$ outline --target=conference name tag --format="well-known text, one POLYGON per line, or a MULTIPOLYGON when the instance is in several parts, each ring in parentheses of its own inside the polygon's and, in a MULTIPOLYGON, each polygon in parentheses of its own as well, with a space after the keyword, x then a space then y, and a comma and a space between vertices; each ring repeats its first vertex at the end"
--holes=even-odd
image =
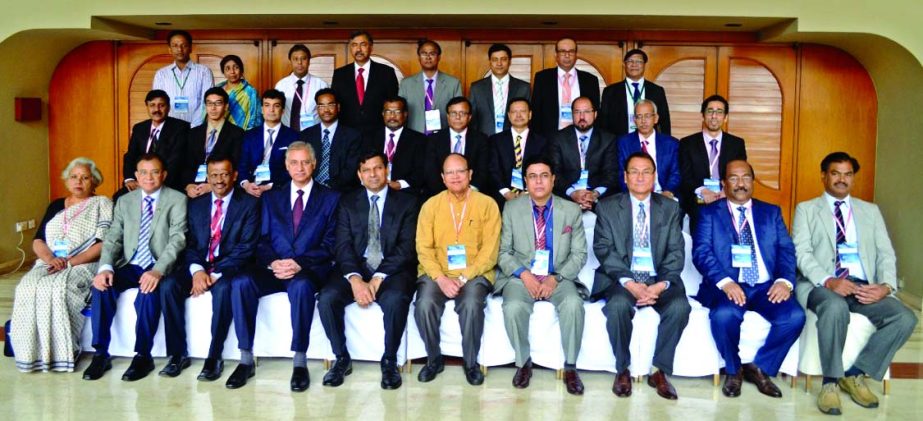
POLYGON ((502 132, 505 121, 505 115, 501 113, 499 113, 495 115, 495 133, 498 133, 502 132))
POLYGON ((703 187, 706 189, 711 191, 717 193, 720 191, 720 180, 717 179, 707 178, 705 179, 704 180, 703 187))
POLYGON ((577 182, 572 186, 577 190, 588 190, 588 170, 583 169, 585 170, 581 170, 580 176, 577 182))
POLYGON ((202 164, 197 168, 196 177, 194 181, 196 183, 202 183, 206 181, 207 168, 205 164, 202 164))
POLYGON ((447 246, 448 270, 464 270, 467 266, 467 258, 464 245, 457 244, 447 246))
POLYGON ((631 270, 633 272, 654 272, 654 268, 651 247, 646 247, 634 246, 632 255, 631 270))
POLYGON ((314 119, 313 114, 302 114, 300 117, 300 128, 297 130, 302 130, 309 127, 313 126, 315 124, 315 120, 314 119))
POLYGON ((52 250, 54 256, 58 258, 63 258, 67 256, 68 252, 68 239, 57 239, 52 242, 51 250, 52 250))
POLYGON ((430 110, 425 112, 425 130, 430 131, 437 131, 442 129, 441 125, 440 110, 430 110))
POLYGON ((517 168, 513 168, 511 176, 511 187, 521 190, 525 190, 523 180, 522 173, 521 169, 517 168))
POLYGON ((853 242, 849 242, 845 243, 837 244, 837 250, 840 260, 841 267, 849 270, 850 273, 862 273, 861 264, 859 256, 857 243, 853 242))
POLYGON ((550 250, 536 250, 534 259, 531 266, 531 271, 533 275, 540 276, 546 276, 549 274, 550 260, 550 250))
POLYGON ((261 164, 257 166, 257 167, 254 173, 255 181, 256 184, 260 184, 267 181, 271 180, 271 171, 268 164, 261 164))
POLYGON ((751 268, 753 263, 751 257, 752 251, 752 246, 750 245, 733 244, 731 249, 732 255, 732 267, 737 268, 751 268))
POLYGON ((177 112, 186 112, 190 111, 189 108, 189 98, 185 96, 177 96, 174 101, 173 110, 177 112))
POLYGON ((568 122, 572 122, 573 120, 572 107, 571 103, 566 105, 560 105, 560 120, 568 122))
POLYGON ((387 165, 387 176, 386 178, 388 182, 391 182, 392 180, 392 164, 390 161, 387 165))
POLYGON ((629 133, 637 130, 637 126, 634 122, 634 113, 630 111, 628 115, 628 121, 629 133))

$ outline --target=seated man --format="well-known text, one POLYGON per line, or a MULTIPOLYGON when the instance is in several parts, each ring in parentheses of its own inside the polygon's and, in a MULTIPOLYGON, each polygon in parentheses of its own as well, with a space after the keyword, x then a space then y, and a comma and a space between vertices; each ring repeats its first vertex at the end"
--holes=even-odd
POLYGON ((405 330, 415 276, 415 241, 417 214, 417 197, 388 187, 388 168, 386 156, 381 153, 369 153, 360 158, 357 174, 364 187, 346 195, 340 202, 337 219, 335 254, 338 269, 331 271, 329 280, 318 296, 318 309, 323 325, 337 359, 324 378, 324 385, 337 386, 342 385, 345 375, 351 374, 351 358, 346 346, 344 308, 354 301, 361 307, 366 308, 373 302, 378 302, 384 314, 385 348, 381 361, 382 389, 398 389, 403 382, 397 367, 397 354, 405 330))
POLYGON ((189 200, 187 216, 188 231, 184 265, 177 266, 161 283, 161 293, 167 353, 171 360, 159 374, 163 376, 176 377, 188 366, 185 309, 185 299, 190 296, 196 297, 210 290, 212 301, 211 341, 207 358, 198 379, 212 381, 220 377, 223 370, 222 354, 232 319, 231 310, 231 282, 244 270, 254 253, 259 236, 259 200, 234 188, 237 174, 230 158, 212 155, 207 161, 208 179, 212 194, 189 200))
POLYGON ((660 319, 653 361, 656 372, 648 377, 648 384, 656 389, 659 396, 673 400, 677 399, 676 391, 666 376, 672 374, 675 351, 691 310, 680 275, 684 267, 685 246, 681 229, 681 211, 678 204, 652 192, 657 165, 649 154, 639 152, 629 156, 624 164, 624 180, 629 190, 599 201, 593 249, 600 263, 593 286, 593 297, 607 300, 604 309, 611 346, 615 353, 617 374, 612 390, 619 397, 631 396, 630 350, 629 345, 632 333, 632 319, 638 307, 649 306, 659 313, 660 319))
POLYGON ((816 401, 821 412, 839 415, 841 411, 838 387, 848 393, 853 401, 866 408, 878 407, 878 399, 865 384, 864 376, 868 375, 880 381, 888 369, 896 352, 910 337, 917 322, 916 316, 893 295, 897 287, 895 255, 882 215, 876 205, 851 196, 855 174, 860 170, 858 161, 844 152, 833 152, 821 162, 821 171, 825 192, 820 197, 798 204, 793 225, 793 234, 800 277, 797 288, 797 297, 800 304, 817 315, 817 332, 822 371, 824 376, 822 389, 816 401), (844 372, 842 355, 851 311, 866 316, 877 329, 850 368, 844 372))
POLYGON ((336 209, 340 194, 312 180, 312 176, 316 163, 314 152, 310 145, 300 142, 292 142, 286 152, 286 167, 292 180, 290 184, 277 186, 262 196, 260 241, 257 247, 257 265, 243 276, 234 277, 232 284, 232 312, 241 355, 240 363, 227 381, 226 386, 232 389, 243 387, 256 372, 252 353, 259 297, 285 291, 291 304, 291 320, 293 331, 291 350, 295 352, 290 386, 292 391, 305 391, 309 385, 306 355, 314 312, 315 294, 327 279, 333 260, 332 252, 335 238, 336 209))
POLYGON ((229 97, 223 88, 214 87, 207 90, 204 99, 206 114, 205 122, 189 130, 187 140, 183 168, 182 182, 185 187, 185 192, 189 198, 195 198, 209 192, 210 185, 206 182, 207 178, 206 159, 213 154, 230 157, 235 162, 239 162, 241 146, 244 135, 244 130, 226 120, 229 101, 229 97))
POLYGON ((112 367, 108 350, 111 338, 110 331, 117 308, 118 297, 124 291, 133 288, 139 289, 134 305, 137 312, 135 356, 122 378, 126 381, 134 381, 146 377, 154 368, 151 352, 161 313, 158 285, 164 274, 170 272, 186 242, 186 198, 181 193, 162 185, 167 176, 162 158, 155 154, 144 154, 139 157, 135 178, 140 188, 121 197, 115 206, 113 221, 104 241, 98 270, 93 282, 91 307, 92 311, 93 345, 97 353, 83 375, 84 380, 97 380, 112 367))
POLYGON ((240 184, 246 193, 258 198, 275 185, 281 185, 289 183, 290 179, 285 168, 285 151, 291 142, 297 140, 299 133, 282 124, 282 117, 286 99, 282 92, 272 89, 264 92, 262 96, 262 108, 263 124, 247 131, 244 136, 239 164, 237 165, 239 173, 240 184))
POLYGON ((455 298, 455 309, 460 321, 465 376, 469 384, 478 385, 483 383, 484 378, 477 361, 484 324, 486 297, 492 289, 498 253, 500 229, 500 215, 495 201, 488 196, 473 190, 470 185, 472 173, 464 156, 452 152, 443 163, 442 178, 447 189, 426 201, 419 214, 416 236, 416 249, 420 264, 414 317, 426 348, 428 360, 418 375, 418 381, 431 382, 444 368, 440 344, 440 327, 446 301, 455 298))
POLYGON ((804 311, 792 298, 795 269, 794 247, 778 207, 752 198, 754 177, 752 167, 744 160, 733 160, 727 164, 723 185, 726 199, 721 199, 701 209, 694 239, 693 262, 703 277, 697 299, 710 310, 711 330, 718 350, 725 362, 726 379, 722 391, 728 397, 740 396, 742 379, 755 384, 760 392, 771 397, 782 397, 781 392, 768 376, 775 376, 793 344, 798 340, 805 321, 804 311), (764 344, 757 352, 752 363, 741 365, 739 354, 740 331, 744 316, 747 310, 757 312, 770 323, 771 327, 764 344))
POLYGON ((529 194, 508 202, 504 209, 498 266, 500 270, 496 284, 496 294, 502 294, 504 320, 507 332, 516 354, 516 373, 512 379, 515 388, 528 387, 532 372, 529 338, 529 322, 535 300, 549 300, 557 309, 565 357, 564 383, 569 394, 582 395, 584 388, 576 369, 576 362, 580 349, 584 327, 584 299, 589 293, 577 276, 587 259, 586 237, 582 221, 582 212, 576 204, 552 195, 555 174, 550 159, 538 155, 523 166, 529 194))

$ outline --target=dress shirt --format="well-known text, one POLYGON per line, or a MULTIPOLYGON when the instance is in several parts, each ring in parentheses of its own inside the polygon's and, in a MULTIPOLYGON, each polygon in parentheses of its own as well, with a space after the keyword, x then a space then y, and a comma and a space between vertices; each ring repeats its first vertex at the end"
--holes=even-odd
MULTIPOLYGON (((225 222, 227 213, 233 193, 233 189, 231 189, 225 197, 221 198, 222 202, 222 213, 219 222, 219 230, 223 231, 223 227, 225 222)), ((215 202, 219 198, 213 193, 211 193, 211 205, 209 214, 209 226, 214 214, 216 210, 215 202)), ((190 275, 194 275, 197 271, 205 271, 204 267, 198 264, 190 264, 189 269, 190 275)), ((216 257, 220 255, 220 241, 214 250, 214 254, 216 257)), ((212 273, 211 277, 217 280, 221 278, 221 273, 212 273)), ((212 227, 208 226, 210 231, 212 227)), ((209 234, 211 237, 211 232, 209 234)))
POLYGON ((361 68, 365 70, 363 72, 364 88, 367 92, 367 86, 369 81, 371 65, 371 61, 369 58, 364 65, 360 65, 356 62, 354 62, 354 76, 353 80, 355 81, 359 74, 358 70, 361 68))
POLYGON ((644 89, 645 83, 645 79, 642 77, 636 81, 629 78, 625 78, 626 90, 626 104, 628 112, 627 115, 629 132, 636 130, 636 125, 634 121, 634 117, 635 103, 633 98, 634 92, 634 87, 633 83, 638 83, 638 88, 641 94, 638 100, 645 99, 646 95, 646 89, 644 89))
MULTIPOLYGON (((553 222, 553 195, 545 204, 544 214, 545 222, 545 248, 542 250, 548 250, 549 254, 548 271, 549 275, 555 275, 554 271, 553 222)), ((537 221, 538 213, 535 202, 531 200, 531 215, 533 219, 533 232, 536 236, 535 227, 537 227, 537 221)), ((513 276, 520 278, 523 272, 527 269, 531 271, 531 268, 521 267, 513 272, 513 276)))
MULTIPOLYGON (((299 79, 305 82, 302 88, 302 103, 300 111, 300 116, 311 116, 311 123, 307 124, 303 129, 319 122, 316 106, 315 97, 316 92, 328 86, 327 82, 314 75, 307 74, 299 79)), ((293 73, 278 81, 274 88, 285 94, 285 107, 283 111, 282 122, 291 122, 291 110, 297 85, 299 78, 293 73)), ((292 128, 297 131, 301 131, 302 128, 292 128)))
MULTIPOLYGON (((578 155, 580 152, 580 137, 587 136, 587 145, 583 156, 578 157, 581 163, 581 170, 586 169, 586 155, 588 154, 592 140, 592 136, 594 128, 591 127, 588 131, 582 132, 574 126, 576 137, 578 155)), ((592 190, 594 190, 601 196, 605 194, 608 188, 604 186, 599 186, 592 190)), ((569 196, 576 190, 575 184, 568 188, 565 193, 569 196)))
MULTIPOLYGON (((141 189, 140 208, 139 210, 142 216, 146 206, 145 201, 146 197, 151 197, 154 199, 152 203, 152 216, 156 217, 156 211, 160 193, 162 189, 162 187, 150 194, 148 194, 141 189)), ((97 273, 101 273, 107 271, 114 272, 113 266, 110 264, 101 264, 98 269, 97 273)), ((133 259, 130 263, 134 264, 136 263, 133 259)), ((152 220, 152 227, 153 225, 153 218, 152 220)), ((133 258, 135 256, 130 256, 133 258)))
MULTIPOLYGON (((642 201, 638 199, 633 195, 629 194, 632 212, 631 226, 632 230, 632 244, 634 247, 634 230, 638 215, 640 211, 640 204, 644 202, 645 212, 645 225, 644 229, 647 234, 648 242, 651 249, 653 249, 651 230, 651 197, 649 193, 642 201)), ((627 282, 634 281, 632 278, 620 278, 619 281, 621 285, 625 286, 627 282)), ((656 270, 651 270, 650 275, 652 280, 656 280, 656 270)), ((669 288, 671 284, 670 281, 664 281, 666 286, 665 289, 669 288)), ((654 262, 654 257, 652 252, 652 259, 653 267, 656 268, 656 262, 654 262)))
MULTIPOLYGON (((385 203, 388 191, 388 187, 386 185, 381 191, 374 193, 370 190, 366 189, 367 197, 368 201, 371 207, 371 199, 373 195, 377 195, 379 198, 376 202, 376 206, 378 209, 380 226, 384 223, 383 218, 384 203, 385 203)), ((383 280, 389 275, 381 272, 375 272, 372 276, 373 278, 377 277, 383 280)), ((356 272, 345 274, 344 278, 348 281, 353 276, 362 276, 356 272)), ((367 257, 367 246, 365 251, 363 257, 367 257)), ((382 262, 384 259, 384 250, 382 250, 382 262)))
POLYGON ((175 62, 158 70, 155 74, 153 84, 153 89, 161 89, 167 93, 171 100, 170 116, 189 122, 192 128, 203 123, 205 117, 204 102, 204 93, 214 85, 213 75, 208 67, 189 60, 183 70, 179 69, 175 62), (188 101, 188 112, 177 111, 176 99, 181 96, 186 97, 188 101))
MULTIPOLYGON (((523 156, 523 164, 525 164, 525 159, 526 144, 528 137, 529 131, 528 127, 524 128, 522 132, 517 132, 516 128, 511 127, 511 138, 513 142, 514 148, 514 169, 515 167, 515 140, 517 136, 521 136, 521 153, 523 156)), ((502 196, 509 192, 511 186, 500 188, 499 192, 502 196)), ((523 181, 525 187, 525 173, 522 173, 523 181)), ((524 172, 525 168, 520 169, 524 172)))
MULTIPOLYGON (((762 284, 770 280, 768 271, 762 258, 761 252, 758 244, 757 231, 754 223, 752 211, 753 200, 749 200, 743 205, 746 209, 745 214, 751 230, 753 241, 752 246, 755 248, 758 271, 758 277, 757 284, 762 284)), ((727 201, 735 231, 739 225, 739 210, 737 209, 740 205, 727 201)), ((735 282, 730 277, 726 277, 716 283, 716 287, 720 290, 725 285, 730 282, 735 282)), ((785 282, 791 290, 793 286, 792 281, 783 278, 777 278, 775 282, 785 282)), ((739 272, 737 282, 743 284, 743 267, 739 272)))
MULTIPOLYGON (((703 137, 703 141, 706 149, 706 159, 708 160, 709 168, 709 172, 711 169, 711 158, 708 156, 711 152, 711 140, 717 140, 716 146, 718 153, 718 159, 720 162, 720 154, 723 137, 723 131, 719 131, 718 137, 712 137, 707 130, 702 130, 703 137)), ((695 194, 701 195, 701 192, 704 188, 704 186, 700 186, 695 189, 695 194)), ((719 170, 719 179, 720 177, 720 168, 719 170)))
MULTIPOLYGON (((851 206, 851 196, 848 196, 841 201, 845 202, 840 206, 845 225, 846 242, 858 245, 859 240, 857 232, 857 228, 855 220, 855 215, 851 206)), ((823 194, 828 204, 833 222, 834 227, 833 238, 836 239, 836 230, 837 223, 835 215, 835 202, 839 200, 825 192, 823 194)), ((850 276, 864 280, 868 280, 866 273, 860 259, 859 266, 861 270, 855 273, 850 272, 850 276)))
MULTIPOLYGON (((401 135, 403 131, 403 125, 401 127, 393 131, 389 128, 385 126, 385 137, 382 152, 386 154, 388 142, 392 133, 394 134, 394 153, 396 154, 397 147, 398 147, 401 135)), ((393 164, 390 160, 388 163, 388 179, 391 181, 397 181, 400 185, 402 190, 410 187, 409 183, 405 180, 391 180, 391 169, 393 164)))
MULTIPOLYGON (((657 160, 656 137, 656 131, 652 131, 650 135, 646 138, 638 131, 639 142, 647 142, 646 149, 647 147, 647 152, 653 159, 656 164, 657 160)), ((654 175, 655 181, 654 188, 654 192, 660 193, 662 192, 662 188, 659 182, 659 176, 656 170, 654 175)), ((639 151, 641 150, 640 147, 643 143, 639 143, 639 151)))
POLYGON ((571 102, 580 96, 580 89, 577 70, 575 65, 570 71, 566 72, 558 66, 557 71, 558 102, 560 106, 572 104, 564 104, 561 102, 563 93, 563 82, 564 76, 567 72, 571 75, 570 79, 571 91, 571 102))
POLYGON ((466 136, 468 128, 466 127, 463 131, 457 132, 453 129, 450 128, 449 136, 450 142, 450 153, 454 152, 457 141, 457 136, 460 135, 462 136, 460 140, 461 144, 461 149, 460 153, 464 156, 466 149, 466 136))
MULTIPOLYGON (((158 126, 152 119, 151 124, 151 128, 148 133, 148 138, 145 149, 145 152, 149 151, 151 147, 155 142, 159 141, 159 137, 162 135, 161 131, 163 127, 166 120, 162 121, 158 126), (151 139, 150 135, 156 131, 157 133, 155 139, 151 139)), ((137 181, 134 177, 123 179, 123 183, 130 181, 137 181)))
MULTIPOLYGON (((499 81, 503 91, 502 96, 508 103, 509 99, 508 95, 509 89, 510 75, 508 73, 501 78, 497 78, 492 72, 491 75, 491 81, 492 93, 495 94, 496 86, 499 81)), ((498 104, 494 104, 495 109, 498 104)), ((505 109, 506 104, 503 104, 505 109)))
MULTIPOLYGON (((313 187, 313 178, 308 181, 308 182, 304 187, 300 188, 304 193, 302 199, 304 208, 306 208, 309 198, 311 192, 313 187)), ((297 192, 299 188, 296 186, 294 180, 290 184, 290 209, 293 209, 297 198, 298 197, 297 192)))

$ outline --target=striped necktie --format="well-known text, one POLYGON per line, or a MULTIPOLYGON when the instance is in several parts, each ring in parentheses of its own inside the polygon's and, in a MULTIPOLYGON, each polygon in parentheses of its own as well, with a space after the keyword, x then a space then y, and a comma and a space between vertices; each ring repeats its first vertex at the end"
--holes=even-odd
POLYGON ((324 129, 323 131, 321 156, 319 164, 317 179, 322 184, 328 185, 330 164, 331 144, 329 133, 330 133, 328 129, 324 129))
POLYGON ((144 197, 145 205, 141 219, 138 240, 138 247, 133 261, 139 266, 145 269, 153 265, 154 261, 150 247, 150 243, 152 235, 153 207, 154 198, 150 196, 144 197))
POLYGON ((751 267, 741 268, 742 279, 746 284, 752 287, 757 283, 759 275, 756 256, 755 248, 750 224, 746 216, 746 207, 742 206, 737 208, 740 213, 739 219, 740 231, 740 244, 745 245, 749 245, 751 250, 751 267))
MULTIPOLYGON (((836 242, 837 246, 846 243, 845 223, 841 207, 841 205, 845 204, 845 201, 835 201, 834 215, 836 219, 836 242)), ((835 276, 838 278, 844 278, 849 276, 849 268, 842 268, 841 259, 838 246, 837 248, 835 267, 835 276)))

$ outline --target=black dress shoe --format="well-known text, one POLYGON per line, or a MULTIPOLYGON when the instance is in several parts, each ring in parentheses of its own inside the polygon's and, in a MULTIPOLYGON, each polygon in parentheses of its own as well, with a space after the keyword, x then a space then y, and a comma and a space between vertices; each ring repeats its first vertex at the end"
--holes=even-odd
POLYGON ((517 368, 517 369, 512 380, 512 383, 515 388, 522 389, 526 388, 529 386, 532 375, 532 363, 530 358, 522 367, 517 368))
POLYGON ((308 369, 305 367, 295 367, 292 374, 290 384, 291 390, 295 392, 302 392, 308 389, 310 380, 309 375, 308 369))
POLYGON ((253 377, 255 374, 255 366, 248 364, 239 364, 229 377, 226 383, 226 387, 229 389, 236 389, 242 387, 247 383, 248 379, 253 377))
POLYGON ((402 379, 395 360, 390 358, 386 358, 381 360, 381 369, 382 375, 381 384, 381 388, 388 390, 398 389, 402 384, 402 379))
POLYGON ((471 385, 477 386, 483 384, 484 380, 484 375, 480 369, 479 365, 474 365, 465 369, 465 374, 467 382, 471 385))
POLYGON ((431 361, 427 361, 426 365, 422 368, 418 375, 418 381, 423 382, 429 382, 436 378, 436 376, 444 370, 444 363, 441 356, 436 358, 431 361))
POLYGON ((133 359, 129 367, 122 376, 122 381, 136 381, 146 377, 149 373, 155 369, 154 363, 152 357, 148 356, 136 355, 133 359))
POLYGON ((95 355, 92 359, 91 363, 83 373, 83 380, 96 380, 102 377, 104 373, 112 368, 110 357, 101 355, 95 355))
POLYGON ((197 380, 212 381, 219 379, 223 372, 223 360, 219 358, 207 358, 204 363, 202 371, 198 374, 197 380))
POLYGON ((618 373, 615 380, 613 384, 612 390, 615 395, 619 397, 629 397, 632 393, 632 379, 629 370, 625 369, 620 373, 618 373))
POLYGON ((743 373, 739 372, 735 374, 727 374, 725 380, 724 386, 722 388, 722 393, 727 397, 736 397, 740 396, 741 390, 742 378, 742 374, 743 373))
POLYGON ((176 377, 181 374, 182 370, 189 367, 191 363, 190 359, 186 356, 171 356, 168 363, 159 373, 160 376, 172 377, 176 377))
POLYGON ((749 382, 755 384, 760 392, 765 395, 776 398, 781 398, 782 396, 781 390, 772 382, 770 377, 765 374, 759 367, 752 363, 750 363, 742 366, 743 379, 749 382))
POLYGON ((334 363, 325 375, 322 384, 325 386, 337 387, 343 384, 345 376, 352 373, 351 359, 347 356, 343 357, 337 357, 334 363))

